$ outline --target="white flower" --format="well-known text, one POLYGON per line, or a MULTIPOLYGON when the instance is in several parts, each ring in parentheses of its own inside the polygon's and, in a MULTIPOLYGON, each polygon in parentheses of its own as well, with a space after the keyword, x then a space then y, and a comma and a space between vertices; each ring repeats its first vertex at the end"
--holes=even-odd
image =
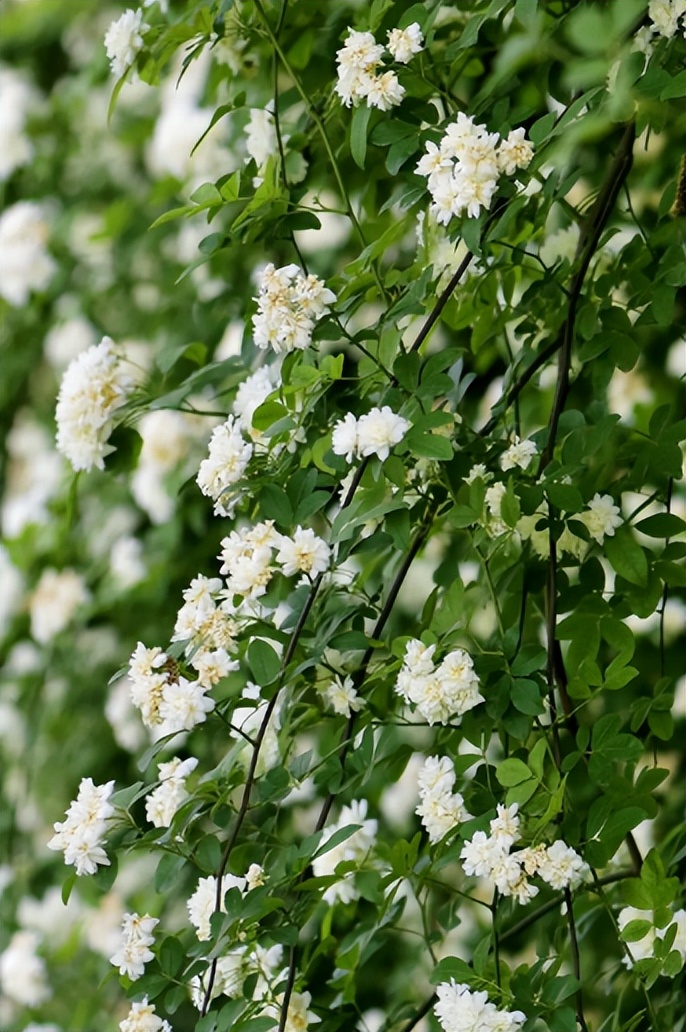
POLYGON ((615 529, 623 524, 619 507, 615 506, 611 496, 596 493, 593 498, 588 504, 588 510, 578 515, 577 519, 584 524, 593 538, 602 545, 606 536, 614 536, 615 529))
POLYGON ((465 483, 470 485, 479 479, 486 483, 493 479, 493 474, 487 471, 486 465, 480 464, 475 464, 470 470, 464 481, 465 483))
POLYGON ((537 874, 555 890, 576 886, 581 883, 589 870, 582 858, 573 848, 568 846, 561 840, 556 840, 551 846, 547 847, 544 853, 540 858, 538 864, 537 874))
POLYGON ((415 811, 420 817, 432 843, 437 842, 452 829, 470 817, 466 810, 461 793, 452 793, 455 777, 453 762, 447 757, 428 757, 418 775, 420 802, 415 811))
MULTIPOLYGON (((352 835, 324 854, 316 856, 312 862, 312 866, 314 877, 322 877, 334 874, 338 865, 344 861, 352 861, 358 864, 363 862, 374 845, 377 832, 377 820, 366 818, 368 805, 366 800, 355 801, 349 806, 343 806, 337 822, 326 828, 320 842, 319 849, 340 829, 349 825, 361 825, 352 835)), ((327 903, 332 904, 338 900, 347 903, 356 898, 358 894, 354 882, 354 872, 349 872, 325 890, 323 897, 327 903)))
POLYGON ((291 576, 299 572, 306 573, 311 579, 326 571, 330 561, 330 547, 310 529, 304 529, 298 525, 292 538, 280 534, 278 541, 279 550, 276 556, 276 560, 282 567, 282 571, 285 576, 291 576))
POLYGON ((330 311, 330 305, 336 302, 336 295, 325 286, 324 282, 313 275, 304 276, 297 265, 293 264, 277 269, 270 262, 261 273, 257 312, 253 318, 253 337, 255 345, 263 349, 270 348, 276 353, 303 350, 311 344, 315 323, 330 311))
POLYGON ((347 413, 344 418, 336 423, 333 430, 332 439, 332 449, 334 454, 346 456, 346 462, 352 462, 354 457, 358 455, 358 423, 355 417, 352 413, 347 413))
POLYGON ((357 711, 364 705, 363 701, 355 690, 353 681, 351 677, 347 677, 343 680, 338 676, 322 690, 327 703, 337 714, 350 717, 352 710, 357 711))
MULTIPOLYGON (((320 1022, 320 1018, 308 1009, 311 1002, 311 996, 309 992, 301 993, 296 991, 291 993, 284 1028, 284 1032, 307 1032, 312 1022, 320 1022)), ((267 1005, 261 1015, 271 1017, 278 1021, 281 1014, 283 995, 278 995, 273 1002, 267 1005)))
MULTIPOLYGON (((259 732, 265 716, 268 702, 262 698, 260 688, 249 681, 243 691, 242 699, 247 705, 237 706, 232 713, 230 735, 246 746, 241 755, 242 760, 247 764, 249 760, 246 738, 253 739, 259 732)), ((271 713, 262 742, 255 774, 259 777, 279 763, 281 758, 278 736, 281 721, 279 711, 277 707, 271 713)))
POLYGON ((159 711, 163 696, 163 689, 169 680, 169 669, 164 668, 169 666, 168 656, 157 646, 149 649, 139 642, 130 659, 129 672, 131 701, 140 711, 144 723, 150 730, 161 723, 159 711))
POLYGON ((214 509, 216 515, 230 516, 243 495, 237 486, 244 475, 253 452, 253 445, 243 440, 240 425, 233 416, 229 416, 225 423, 215 428, 209 443, 208 457, 201 462, 196 480, 203 494, 212 498, 215 502, 214 509))
POLYGON ((147 995, 142 1001, 134 1002, 127 1017, 119 1025, 120 1032, 173 1032, 170 1023, 160 1018, 156 1013, 154 1004, 149 1004, 147 995))
POLYGON ((679 19, 686 15, 686 6, 682 0, 650 0, 648 7, 648 14, 651 20, 654 31, 665 38, 671 38, 676 35, 679 27, 679 19))
POLYGON ((472 659, 463 649, 457 649, 448 654, 438 668, 434 667, 431 658, 435 646, 425 649, 420 642, 413 640, 408 643, 403 665, 398 676, 395 690, 408 703, 412 703, 429 724, 440 723, 445 724, 463 715, 484 700, 479 691, 479 679, 474 671, 472 659))
POLYGON ((337 51, 338 78, 335 88, 336 93, 347 107, 354 103, 356 104, 367 96, 370 84, 383 57, 384 47, 376 43, 373 35, 368 32, 359 32, 348 28, 348 35, 342 48, 337 51))
POLYGON ((81 575, 70 569, 59 571, 49 568, 44 571, 38 584, 30 599, 31 636, 42 645, 48 643, 69 625, 78 607, 86 603, 90 597, 81 575))
POLYGON ((268 397, 275 389, 278 374, 273 367, 263 366, 239 385, 232 407, 233 414, 239 419, 242 427, 254 440, 262 436, 261 432, 252 428, 252 418, 255 411, 268 397))
POLYGON ((49 230, 43 210, 37 203, 21 201, 6 208, 0 216, 0 296, 15 307, 25 306, 32 291, 43 291, 48 285, 56 269, 56 264, 45 248, 49 230))
POLYGON ((357 430, 359 455, 363 457, 375 455, 384 460, 389 456, 391 447, 400 442, 411 425, 407 420, 393 412, 387 405, 382 408, 374 408, 359 418, 357 430))
POLYGON ((387 111, 401 103, 405 93, 405 89, 399 82, 396 74, 392 69, 381 74, 370 76, 364 87, 368 107, 375 107, 383 111, 387 111))
POLYGON ((146 797, 146 817, 155 827, 169 827, 175 814, 188 796, 186 788, 186 777, 194 770, 198 763, 197 759, 192 757, 182 761, 178 757, 166 763, 161 763, 158 769, 160 785, 146 797))
POLYGON ((489 515, 487 523, 487 529, 494 537, 507 532, 509 529, 501 517, 501 509, 503 497, 506 493, 506 484, 499 482, 494 484, 485 491, 485 503, 489 515))
POLYGON ((47 980, 47 971, 45 962, 36 952, 40 940, 36 933, 28 931, 18 931, 13 934, 0 956, 0 981, 4 994, 15 1003, 24 1007, 38 1007, 51 997, 52 993, 47 980))
POLYGON ((181 675, 177 681, 170 681, 164 685, 159 708, 160 727, 159 732, 161 736, 184 730, 189 731, 206 720, 206 715, 214 709, 214 700, 206 695, 206 688, 197 681, 190 682, 181 675))
POLYGON ((500 171, 507 175, 512 175, 519 169, 527 167, 533 158, 534 148, 530 141, 525 138, 526 134, 525 129, 521 127, 510 132, 507 138, 502 140, 498 149, 497 156, 500 171))
POLYGON ((35 91, 22 75, 9 68, 0 68, 0 182, 7 180, 16 169, 29 163, 34 153, 32 144, 25 131, 27 119, 36 103, 35 91))
POLYGON ((226 677, 229 673, 239 669, 239 661, 230 659, 225 649, 221 648, 213 651, 209 650, 200 650, 191 657, 190 662, 198 675, 198 681, 203 688, 210 688, 226 677))
POLYGON ((54 835, 47 844, 50 849, 64 851, 64 860, 66 864, 75 866, 77 876, 95 873, 98 865, 109 865, 110 861, 104 851, 102 844, 107 830, 109 818, 113 815, 114 809, 108 800, 113 791, 114 780, 97 787, 90 778, 84 778, 81 782, 76 800, 71 803, 66 813, 66 821, 54 824, 54 835))
MULTIPOLYGON (((200 879, 195 891, 188 901, 187 906, 190 922, 196 929, 197 938, 201 941, 210 940, 211 934, 210 918, 216 909, 217 895, 217 879, 211 876, 200 879)), ((220 905, 218 912, 226 913, 224 896, 232 888, 238 888, 243 894, 246 886, 246 879, 228 874, 223 876, 221 884, 220 905)))
POLYGON ((273 113, 267 109, 251 109, 249 122, 246 127, 246 147, 249 157, 253 159, 259 169, 266 165, 268 160, 277 150, 277 139, 273 113))
POLYGON ((420 26, 416 21, 403 29, 395 28, 387 32, 387 48, 396 62, 404 64, 408 63, 414 55, 422 51, 424 41, 420 26))
POLYGON ((152 933, 159 921, 149 915, 140 916, 136 913, 130 914, 126 913, 123 918, 120 948, 110 959, 110 963, 119 968, 120 975, 126 975, 132 980, 136 980, 144 974, 145 964, 155 958, 149 947, 154 945, 155 939, 152 933))
POLYGON ((256 888, 264 885, 265 881, 264 870, 260 865, 254 863, 249 866, 245 876, 248 891, 251 891, 256 888))
POLYGON ((57 426, 57 449, 66 456, 75 470, 89 470, 94 467, 104 469, 104 457, 115 449, 106 444, 113 426, 113 416, 126 400, 131 380, 123 370, 112 339, 105 336, 100 343, 79 354, 66 370, 60 388, 55 415, 57 426))
POLYGON ((534 456, 538 454, 538 449, 534 442, 530 440, 521 440, 517 435, 513 435, 511 446, 500 456, 500 467, 504 471, 517 467, 525 470, 534 456))
POLYGON ((509 849, 519 837, 519 828, 520 820, 518 816, 518 804, 515 803, 508 807, 497 804, 497 817, 490 821, 490 829, 492 838, 498 841, 505 850, 509 849))
POLYGON ((489 878, 494 867, 501 862, 506 855, 506 849, 501 842, 494 838, 486 836, 484 831, 476 831, 470 841, 465 842, 460 854, 466 875, 489 878))
POLYGON ((147 569, 143 559, 143 544, 141 540, 131 535, 125 535, 115 541, 110 550, 110 570, 117 585, 123 589, 129 588, 144 579, 147 573, 147 569))
POLYGON ((141 8, 137 10, 127 9, 117 20, 111 23, 104 37, 104 43, 107 55, 110 60, 110 68, 115 77, 120 78, 133 63, 137 54, 144 47, 142 34, 151 27, 142 21, 143 15, 141 8))
POLYGON ((434 1008, 434 1012, 444 1032, 518 1032, 522 1025, 526 1020, 526 1015, 520 1011, 511 1011, 499 1010, 489 1001, 486 991, 472 992, 466 984, 456 983, 452 978, 449 983, 442 983, 437 986, 436 994, 439 999, 434 1008))

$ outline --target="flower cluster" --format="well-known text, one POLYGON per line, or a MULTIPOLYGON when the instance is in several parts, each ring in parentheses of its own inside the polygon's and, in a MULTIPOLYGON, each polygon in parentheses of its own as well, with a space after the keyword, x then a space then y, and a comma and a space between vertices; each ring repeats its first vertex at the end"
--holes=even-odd
POLYGON ((611 496, 596 493, 588 504, 588 509, 577 517, 584 525, 597 543, 602 545, 606 536, 614 536, 615 531, 623 522, 620 513, 620 509, 615 505, 611 496))
POLYGON ((658 35, 668 39, 674 37, 680 29, 679 22, 682 21, 681 31, 686 37, 686 0, 649 0, 648 13, 650 24, 647 28, 651 36, 658 35))
MULTIPOLYGON (((345 106, 358 105, 362 100, 366 100, 367 106, 386 111, 400 104, 406 92, 394 70, 378 71, 384 57, 384 46, 377 43, 372 33, 356 31, 349 28, 344 46, 337 51, 338 79, 334 90, 345 106)), ((396 28, 388 31, 388 50, 392 58, 399 64, 406 64, 423 49, 423 37, 419 24, 415 22, 404 29, 396 28)))
POLYGON ((98 865, 110 866, 110 861, 103 848, 103 842, 108 826, 108 820, 114 813, 114 807, 108 802, 114 788, 114 780, 97 787, 89 777, 81 780, 77 797, 70 805, 66 813, 66 821, 54 824, 55 833, 48 843, 48 849, 64 851, 64 863, 75 866, 77 876, 95 873, 98 865))
POLYGON ((471 658, 463 649, 457 649, 450 652, 436 668, 433 659, 436 645, 425 646, 418 639, 412 639, 407 643, 402 667, 397 678, 395 690, 406 702, 415 705, 421 716, 431 725, 438 723, 445 724, 461 717, 484 700, 479 691, 479 679, 475 672, 471 658))
POLYGON ((239 625, 229 601, 216 601, 222 590, 221 578, 208 578, 200 573, 182 593, 184 602, 177 614, 172 642, 185 642, 185 652, 191 666, 196 670, 200 683, 209 688, 238 667, 237 661, 229 659, 229 652, 235 649, 239 625))
POLYGON ((432 198, 430 212, 440 224, 448 224, 453 217, 458 217, 466 213, 471 217, 477 217, 482 208, 488 209, 495 194, 500 176, 513 174, 530 163, 533 156, 533 147, 525 137, 525 130, 521 128, 511 131, 505 139, 497 133, 489 133, 485 126, 477 123, 461 111, 454 122, 449 124, 439 144, 427 142, 425 155, 421 158, 416 168, 418 174, 427 177, 427 186, 432 198))
POLYGON ((665 927, 659 928, 654 926, 653 912, 627 906, 620 911, 617 921, 620 931, 624 930, 631 921, 647 921, 650 925, 644 935, 637 939, 633 939, 628 943, 630 955, 624 954, 623 963, 627 968, 631 968, 636 963, 641 960, 652 958, 655 954, 656 941, 663 940, 671 930, 672 926, 676 925, 676 935, 671 949, 678 951, 684 961, 686 961, 686 910, 682 909, 675 911, 672 915, 671 921, 665 927))
MULTIPOLYGON (((377 832, 377 820, 367 818, 367 800, 359 800, 343 807, 337 822, 327 827, 320 842, 319 848, 320 852, 330 838, 339 830, 350 825, 361 825, 350 836, 328 851, 315 856, 312 863, 314 877, 324 877, 334 875, 339 864, 351 861, 358 864, 362 863, 374 845, 377 832)), ((354 872, 349 871, 325 890, 323 898, 327 903, 332 904, 339 900, 344 903, 348 903, 357 898, 358 894, 354 881, 354 872)))
POLYGON ((432 844, 437 842, 458 824, 470 819, 471 815, 466 811, 462 794, 453 792, 455 774, 453 762, 449 757, 428 757, 419 773, 418 778, 420 802, 415 811, 420 818, 432 844))
POLYGON ((123 918, 120 948, 110 958, 110 963, 119 969, 120 975, 127 975, 130 979, 135 981, 144 974, 145 964, 155 958, 150 948, 155 942, 155 938, 152 933, 159 921, 149 915, 140 916, 136 913, 126 913, 123 918))
POLYGON ((107 335, 101 342, 78 355, 68 367, 62 380, 55 414, 57 426, 57 448, 70 462, 75 471, 104 468, 104 457, 115 449, 106 445, 111 432, 114 412, 125 402, 132 381, 123 369, 113 341, 107 335))
POLYGON ((158 738, 184 730, 189 731, 198 724, 204 722, 207 714, 214 709, 214 700, 206 696, 207 686, 198 680, 189 681, 175 670, 175 664, 159 647, 147 648, 140 641, 131 657, 129 668, 130 691, 132 703, 140 710, 143 722, 158 738))
POLYGON ((134 1002, 126 1019, 119 1023, 120 1032, 172 1032, 172 1028, 168 1021, 160 1018, 156 1013, 155 1005, 148 1002, 149 997, 145 996, 142 1001, 134 1002))
MULTIPOLYGON (((242 945, 230 950, 223 956, 218 958, 211 995, 211 1000, 222 995, 232 998, 240 998, 244 984, 249 975, 257 975, 257 980, 251 995, 254 1000, 263 1000, 278 975, 283 955, 283 946, 277 945, 267 948, 257 943, 250 945, 242 945)), ((204 1002, 206 991, 205 979, 198 975, 191 980, 191 997, 195 1006, 200 1010, 204 1002)))
POLYGON ((146 798, 146 818, 156 827, 169 827, 175 814, 184 801, 189 797, 186 788, 186 777, 194 770, 198 763, 197 759, 192 757, 182 761, 176 756, 172 761, 160 763, 158 769, 160 784, 146 798))
POLYGON ((227 421, 214 429, 208 447, 208 457, 201 462, 196 480, 203 494, 214 499, 214 511, 216 515, 232 516, 235 508, 243 496, 243 492, 238 486, 246 470, 253 452, 252 444, 244 440, 241 431, 241 424, 233 416, 229 416, 227 421))
POLYGON ((314 275, 305 276, 297 265, 293 264, 277 269, 271 262, 264 269, 260 278, 257 311, 253 318, 253 339, 256 346, 263 349, 271 348, 276 354, 306 349, 312 341, 312 335, 316 322, 329 312, 330 307, 336 300, 335 294, 325 286, 324 282, 314 275))
POLYGON ((535 443, 529 439, 522 440, 516 435, 514 435, 510 445, 500 457, 500 465, 502 470, 506 471, 517 467, 522 469, 526 469, 531 461, 538 453, 538 449, 535 443))
POLYGON ((528 876, 536 875, 556 890, 577 886, 584 878, 588 869, 586 864, 576 851, 559 839, 550 846, 541 845, 530 847, 511 853, 510 849, 519 838, 520 819, 518 815, 518 803, 508 807, 498 804, 496 817, 490 821, 490 835, 478 830, 470 840, 465 843, 460 854, 466 874, 484 878, 493 883, 501 895, 514 897, 519 903, 526 903, 538 894, 539 889, 528 881, 528 876))
POLYGON ((344 456, 349 463, 355 458, 375 455, 384 460, 388 458, 391 448, 400 442, 411 426, 409 421, 393 412, 388 405, 381 408, 374 408, 357 420, 351 412, 335 424, 332 436, 332 449, 335 454, 344 456))
POLYGON ((436 994, 439 1000, 434 1007, 434 1012, 444 1032, 518 1032, 526 1019, 526 1015, 520 1011, 499 1010, 488 999, 487 993, 483 991, 472 992, 466 984, 457 983, 452 979, 447 983, 442 983, 437 986, 436 994))
MULTIPOLYGON (((187 907, 191 924, 195 927, 198 940, 207 942, 211 937, 210 919, 215 912, 217 897, 217 881, 215 877, 210 876, 200 879, 195 891, 187 902, 187 907)), ((225 896, 230 889, 236 888, 243 894, 246 890, 247 883, 246 878, 227 874, 222 877, 219 909, 222 913, 226 913, 225 896)))
POLYGON ((20 201, 4 210, 0 217, 0 255, 2 259, 2 275, 0 279, 0 296, 10 304, 17 307, 26 305, 32 291, 42 291, 47 287, 56 269, 56 264, 46 249, 48 227, 43 210, 39 205, 28 201, 20 201))
POLYGON ((288 577, 301 573, 313 579, 327 570, 330 560, 330 550, 328 545, 310 529, 298 526, 292 536, 281 534, 274 529, 273 521, 265 521, 250 528, 233 531, 221 541, 221 574, 226 576, 226 589, 223 593, 229 603, 237 595, 250 600, 255 600, 265 593, 268 585, 277 568, 274 563, 281 567, 281 572, 288 577))
POLYGON ((117 20, 111 23, 105 35, 104 40, 105 49, 110 62, 111 71, 117 78, 121 77, 134 62, 136 56, 143 47, 142 33, 148 31, 150 26, 142 21, 143 15, 142 10, 127 9, 117 20))

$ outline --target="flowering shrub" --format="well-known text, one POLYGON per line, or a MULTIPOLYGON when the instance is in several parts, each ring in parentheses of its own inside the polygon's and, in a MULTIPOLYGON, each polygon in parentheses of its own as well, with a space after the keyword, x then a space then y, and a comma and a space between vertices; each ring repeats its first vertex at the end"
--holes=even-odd
POLYGON ((679 406, 683 377, 686 183, 678 121, 686 90, 683 0, 474 0, 470 3, 330 0, 5 0, 1 16, 0 129, 4 488, 0 553, 0 732, 4 754, 0 1027, 6 1032, 269 1032, 592 1032, 678 1032, 685 1028, 680 986, 686 959, 683 658, 686 527, 679 406))

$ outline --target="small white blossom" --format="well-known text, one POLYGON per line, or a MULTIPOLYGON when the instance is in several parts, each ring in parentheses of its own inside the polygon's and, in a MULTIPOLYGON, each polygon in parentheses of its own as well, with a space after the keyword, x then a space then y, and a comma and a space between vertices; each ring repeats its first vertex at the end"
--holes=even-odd
POLYGON ((497 156, 500 171, 506 175, 513 175, 517 170, 527 167, 533 158, 534 148, 530 141, 525 138, 526 130, 521 127, 510 132, 507 138, 502 140, 498 149, 497 156))
POLYGON ((561 840, 557 840, 550 846, 546 848, 539 861, 537 872, 538 876, 555 890, 559 890, 569 887, 573 888, 582 882, 589 871, 588 866, 574 849, 568 846, 561 840))
POLYGON ((150 1004, 146 995, 142 1001, 134 1002, 127 1017, 119 1023, 120 1032, 173 1032, 170 1023, 160 1018, 156 1013, 154 1004, 150 1004))
POLYGON ((32 292, 44 290, 48 285, 57 267, 53 259, 47 252, 46 245, 49 229, 44 212, 38 204, 28 201, 21 201, 6 208, 0 216, 0 256, 2 272, 0 279, 0 296, 13 306, 20 307, 26 305, 32 292))
POLYGON ((186 789, 186 777, 194 770, 198 763, 196 758, 191 757, 183 761, 177 758, 159 765, 158 772, 160 783, 146 798, 146 818, 156 827, 169 827, 175 814, 188 797, 188 793, 186 789))
POLYGON ((245 876, 248 892, 265 884, 264 869, 259 865, 254 863, 249 866, 245 876))
POLYGON ((277 139, 273 113, 267 109, 251 109, 250 118, 245 130, 246 134, 246 147, 249 157, 253 159, 258 169, 263 168, 271 156, 277 152, 277 139))
MULTIPOLYGON (((351 861, 361 865, 374 845, 377 832, 377 820, 367 818, 367 800, 360 800, 342 808, 338 821, 326 828, 320 843, 320 849, 337 830, 349 825, 361 825, 349 837, 327 852, 314 858, 312 865, 314 877, 333 875, 340 862, 351 861)), ((358 897, 354 882, 354 872, 348 872, 324 891, 323 899, 331 905, 338 900, 347 904, 358 897)))
POLYGON ((159 921, 149 915, 140 916, 136 913, 130 914, 126 913, 123 918, 121 940, 120 946, 117 952, 110 957, 110 963, 119 968, 119 973, 135 981, 144 974, 145 964, 155 958, 149 947, 154 945, 155 939, 152 933, 159 921))
POLYGON ((366 97, 378 66, 382 61, 384 50, 382 45, 377 44, 372 33, 348 29, 348 35, 342 48, 337 51, 337 70, 338 76, 335 92, 346 107, 357 104, 366 97))
POLYGON ((472 992, 466 984, 457 983, 452 979, 447 983, 442 983, 437 986, 436 993, 438 1000, 434 1007, 434 1012, 444 1032, 519 1032, 527 1016, 521 1011, 498 1010, 489 1000, 486 991, 472 992))
POLYGON ((105 35, 104 42, 112 73, 119 79, 133 63, 136 56, 143 46, 142 34, 151 27, 142 21, 143 15, 142 10, 127 9, 117 20, 111 23, 105 35))
POLYGON ((30 598, 29 606, 32 637, 41 644, 47 644, 69 625, 78 607, 88 602, 90 597, 83 579, 75 570, 69 569, 58 571, 48 567, 42 574, 39 582, 30 598))
POLYGON ((484 700, 479 691, 479 679, 475 672, 471 658, 463 649, 457 649, 448 654, 439 667, 435 668, 425 647, 415 640, 408 643, 403 664, 396 683, 396 692, 408 703, 414 704, 419 712, 430 725, 437 723, 445 724, 460 717, 484 700))
MULTIPOLYGON (((217 892, 217 879, 211 876, 200 879, 195 891, 187 902, 187 907, 191 924, 195 927, 197 936, 200 941, 210 940, 211 934, 210 919, 216 908, 217 892)), ((224 897, 231 888, 238 888, 242 894, 246 886, 246 879, 228 874, 223 876, 221 884, 220 903, 219 911, 226 913, 224 897)))
POLYGON ((405 93, 405 88, 400 84, 395 71, 389 70, 381 74, 370 76, 364 88, 367 105, 383 111, 387 111, 401 103, 405 93))
POLYGON ((510 447, 500 456, 500 467, 504 471, 517 467, 525 470, 531 461, 538 453, 538 449, 534 442, 530 440, 520 440, 519 436, 514 435, 510 447))
POLYGON ((255 345, 263 349, 270 348, 277 354, 306 348, 311 344, 313 331, 317 322, 330 311, 330 307, 336 300, 335 294, 325 286, 324 282, 313 275, 304 276, 298 266, 293 264, 277 269, 270 262, 261 273, 257 312, 253 318, 253 337, 255 345))
POLYGON ((420 817, 432 843, 437 842, 456 826, 469 818, 461 793, 452 793, 455 777, 453 762, 447 757, 428 757, 418 775, 420 802, 415 811, 420 817))
POLYGON ((387 48, 395 61, 399 63, 406 64, 417 54, 423 50, 424 38, 418 23, 414 22, 404 29, 395 28, 387 32, 387 48))
POLYGON ((400 442, 410 427, 410 422, 393 412, 388 405, 381 408, 374 408, 357 420, 349 413, 333 427, 332 448, 335 454, 345 455, 348 462, 354 457, 365 457, 376 455, 383 460, 389 457, 391 447, 400 442))
POLYGON ((493 479, 493 474, 488 471, 485 465, 481 464, 475 464, 470 470, 464 481, 465 483, 470 485, 478 479, 482 480, 485 484, 493 479))
POLYGON ((203 494, 212 498, 215 502, 214 509, 215 514, 223 516, 231 516, 243 493, 237 485, 242 480, 253 452, 253 445, 243 440, 240 425, 233 416, 229 416, 225 423, 214 429, 208 446, 208 457, 201 462, 196 480, 203 494))
POLYGON ((22 930, 14 933, 6 943, 4 951, 0 955, 0 980, 4 996, 23 1007, 38 1008, 49 999, 52 994, 48 983, 46 963, 37 953, 40 940, 35 932, 22 930))
POLYGON ((298 525, 292 537, 280 535, 278 541, 279 549, 276 556, 276 562, 280 564, 285 576, 292 576, 299 572, 307 574, 312 579, 325 572, 329 565, 330 559, 330 547, 310 529, 304 529, 298 525))
POLYGON ((365 704, 356 691, 351 677, 347 677, 343 680, 338 676, 322 690, 327 703, 337 714, 350 717, 352 711, 357 711, 365 704))
POLYGON ((515 803, 508 807, 497 804, 497 817, 490 821, 490 829, 492 838, 499 842, 505 850, 509 849, 519 837, 519 828, 520 820, 518 814, 518 804, 515 803))
POLYGON ((619 507, 615 506, 611 496, 596 493, 593 498, 588 504, 588 510, 577 515, 577 519, 584 524, 593 538, 602 545, 606 536, 614 536, 615 529, 622 525, 622 520, 619 507))
POLYGON ((60 388, 55 415, 57 426, 57 449, 66 456, 75 470, 104 469, 104 457, 114 450, 107 442, 113 426, 114 413, 125 403, 132 379, 123 370, 112 338, 104 337, 100 343, 79 354, 66 370, 60 388))
POLYGON ((75 866, 77 876, 95 873, 98 865, 111 865, 103 847, 103 842, 108 826, 109 819, 114 813, 114 808, 108 801, 114 787, 114 780, 97 787, 90 778, 85 778, 81 781, 77 798, 70 805, 64 822, 54 824, 54 835, 47 844, 49 849, 63 851, 65 864, 75 866))

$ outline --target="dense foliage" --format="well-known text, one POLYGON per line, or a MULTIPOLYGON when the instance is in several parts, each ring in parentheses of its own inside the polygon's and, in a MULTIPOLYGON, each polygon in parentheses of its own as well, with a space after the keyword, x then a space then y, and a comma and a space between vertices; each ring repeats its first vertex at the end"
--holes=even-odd
POLYGON ((5 1032, 355 1030, 362 1032, 678 1032, 686 1027, 681 992, 686 957, 683 618, 686 506, 682 478, 686 176, 682 154, 686 5, 680 0, 372 0, 106 0, 6 0, 0 13, 0 222, 3 458, 0 727, 4 758, 0 1024, 5 1032))

